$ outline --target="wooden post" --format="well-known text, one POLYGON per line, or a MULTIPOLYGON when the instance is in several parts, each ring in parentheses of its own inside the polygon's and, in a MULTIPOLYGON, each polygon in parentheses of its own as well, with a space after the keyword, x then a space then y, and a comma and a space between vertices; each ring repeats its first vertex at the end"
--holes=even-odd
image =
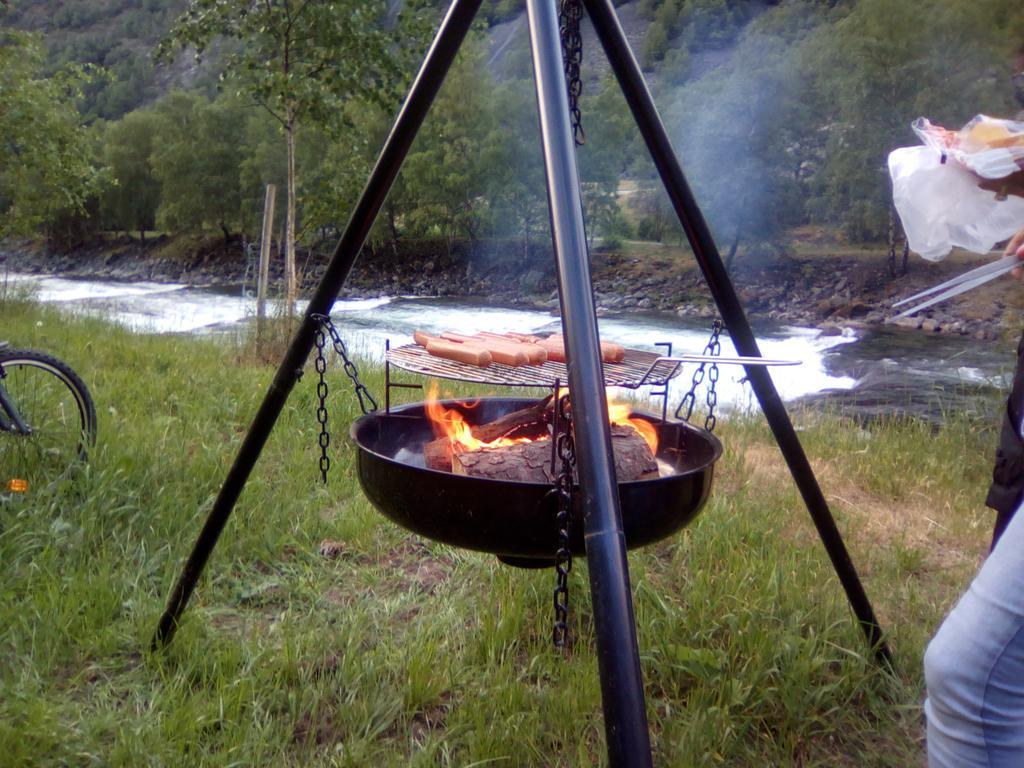
POLYGON ((269 279, 269 264, 276 191, 275 185, 267 184, 266 191, 261 239, 259 265, 257 281, 257 338, 262 338, 266 317, 267 288, 269 279))

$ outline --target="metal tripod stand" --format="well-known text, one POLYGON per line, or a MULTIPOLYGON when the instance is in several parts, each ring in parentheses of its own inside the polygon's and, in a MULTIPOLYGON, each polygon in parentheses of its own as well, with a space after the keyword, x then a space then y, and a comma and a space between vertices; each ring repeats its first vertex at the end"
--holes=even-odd
MULTIPOLYGON (((606 409, 598 331, 585 237, 581 198, 554 0, 527 0, 530 34, 570 386, 576 423, 576 453, 585 518, 585 536, 609 762, 614 766, 651 766, 652 761, 626 554, 606 409)), ((453 0, 295 335, 262 402, 171 595, 153 641, 155 648, 168 642, 244 486, 313 347, 318 315, 328 316, 413 141, 480 6, 482 0, 453 0)), ((760 356, 757 343, 700 210, 695 201, 610 0, 582 0, 621 87, 739 355, 760 356)), ((747 366, 746 373, 857 618, 878 660, 889 664, 891 657, 869 602, 779 394, 765 367, 747 366)))

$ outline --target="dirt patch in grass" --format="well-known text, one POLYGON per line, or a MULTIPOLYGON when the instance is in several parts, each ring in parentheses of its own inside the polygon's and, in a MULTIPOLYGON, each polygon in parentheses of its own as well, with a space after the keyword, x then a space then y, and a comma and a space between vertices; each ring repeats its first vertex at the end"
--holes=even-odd
POLYGON ((268 605, 257 605, 241 610, 227 609, 212 611, 207 615, 210 627, 214 632, 222 634, 229 634, 245 640, 249 640, 255 637, 266 636, 272 626, 280 617, 281 612, 278 606, 268 605))
MULTIPOLYGON (((356 552, 345 543, 326 539, 319 545, 319 554, 324 558, 322 567, 330 573, 332 582, 337 571, 337 583, 324 588, 323 599, 331 608, 347 609, 364 600, 378 601, 404 597, 428 598, 449 580, 454 564, 449 556, 435 554, 427 543, 410 536, 376 555, 356 552)), ((401 599, 402 606, 393 620, 401 627, 417 616, 426 603, 417 600, 407 607, 401 599)))
POLYGON ((345 729, 339 724, 333 711, 328 708, 323 708, 310 712, 304 712, 293 727, 293 742, 297 744, 322 746, 343 743, 346 736, 345 729))
POLYGON ((790 474, 785 462, 778 448, 774 445, 765 445, 749 443, 742 450, 741 457, 744 472, 742 476, 746 484, 778 483, 780 479, 789 480, 790 474))
POLYGON ((451 559, 445 556, 436 556, 427 544, 417 539, 406 539, 383 556, 382 563, 390 575, 389 582, 394 592, 408 592, 413 590, 426 595, 434 595, 439 586, 447 581, 453 567, 451 559))
POLYGON ((828 765, 834 768, 861 768, 866 765, 903 765, 907 768, 924 767, 924 732, 922 723, 908 722, 906 718, 901 718, 901 726, 907 737, 901 741, 889 736, 879 736, 875 739, 860 738, 850 741, 836 734, 829 734, 797 746, 793 765, 804 766, 828 765), (907 742, 918 742, 922 754, 916 759, 911 759, 906 747, 907 742), (897 763, 901 759, 906 759, 905 763, 897 763))
POLYGON ((323 596, 325 601, 331 605, 341 608, 349 608, 365 596, 365 593, 360 593, 350 588, 343 587, 339 586, 330 588, 325 591, 323 596))
POLYGON ((326 652, 323 656, 315 660, 306 662, 302 665, 304 675, 311 680, 317 680, 331 676, 338 670, 342 663, 343 659, 339 654, 332 652, 326 652))
MULTIPOLYGON (((812 467, 834 515, 845 519, 844 534, 859 549, 892 551, 898 548, 920 550, 923 557, 922 568, 927 571, 976 566, 980 554, 975 539, 956 535, 943 523, 934 501, 923 494, 912 494, 898 501, 876 495, 864 490, 844 476, 842 467, 835 462, 812 461, 812 467)), ((745 447, 742 456, 742 483, 756 487, 767 488, 793 482, 785 461, 776 446, 752 444, 745 447)), ((810 531, 804 518, 795 518, 784 534, 802 542, 810 531)))
POLYGON ((441 695, 439 702, 424 710, 416 712, 413 716, 410 726, 410 734, 415 743, 423 745, 432 733, 444 731, 447 724, 447 718, 452 707, 452 695, 446 692, 441 695))
POLYGON ((934 506, 929 499, 914 495, 899 502, 876 497, 848 482, 829 483, 828 499, 831 504, 845 513, 851 520, 850 535, 857 541, 888 549, 913 547, 924 551, 928 568, 945 569, 974 565, 977 561, 976 542, 955 535, 937 519, 934 506))

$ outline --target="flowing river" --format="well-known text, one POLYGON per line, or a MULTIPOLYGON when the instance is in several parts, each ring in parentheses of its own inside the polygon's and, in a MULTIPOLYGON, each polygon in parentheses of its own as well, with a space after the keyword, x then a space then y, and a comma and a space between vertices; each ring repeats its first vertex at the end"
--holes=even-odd
MULTIPOLYGON (((825 335, 816 329, 758 323, 754 328, 763 357, 799 360, 801 365, 771 368, 771 375, 783 399, 828 403, 856 415, 867 417, 899 412, 937 420, 954 408, 993 413, 998 406, 997 392, 1008 387, 1013 365, 1012 345, 979 342, 972 339, 885 328, 825 335)), ((234 291, 169 284, 68 279, 8 274, 6 284, 31 290, 38 300, 58 305, 67 312, 100 315, 142 333, 229 334, 244 331, 255 315, 255 301, 234 291)), ((541 310, 500 307, 472 300, 407 297, 338 300, 331 316, 351 352, 364 359, 383 360, 386 339, 394 346, 411 342, 414 329, 436 334, 444 330, 545 332, 560 330, 557 318, 541 310)), ((670 315, 629 313, 599 318, 601 338, 635 348, 664 353, 655 343, 671 343, 674 354, 701 353, 709 337, 709 326, 670 315)), ((719 402, 724 408, 743 409, 757 406, 741 366, 723 366, 718 385, 719 402)), ((693 368, 689 367, 672 383, 669 406, 674 407, 689 386, 693 368)), ((736 354, 726 335, 722 336, 722 355, 736 354)))

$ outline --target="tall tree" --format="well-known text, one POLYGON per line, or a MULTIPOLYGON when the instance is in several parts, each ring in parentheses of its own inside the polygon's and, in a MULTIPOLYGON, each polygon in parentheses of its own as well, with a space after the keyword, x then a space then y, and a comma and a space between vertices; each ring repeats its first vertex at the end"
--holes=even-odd
MULTIPOLYGON (((305 239, 321 242, 334 236, 343 225, 370 173, 377 150, 383 142, 390 124, 391 115, 371 104, 361 101, 350 104, 350 124, 330 136, 313 128, 303 129, 301 134, 303 150, 299 152, 298 167, 300 172, 299 195, 303 202, 300 235, 305 239)), ((389 219, 393 227, 396 213, 386 204, 371 235, 373 240, 380 231, 381 219, 389 219)), ((402 187, 398 182, 389 193, 389 202, 393 202, 402 187)))
POLYGON ((494 143, 502 140, 497 132, 497 119, 493 86, 484 62, 483 49, 478 39, 469 39, 462 47, 404 165, 402 175, 415 201, 415 207, 409 214, 409 225, 422 234, 439 234, 447 239, 449 246, 460 236, 473 240, 490 232, 491 198, 487 195, 494 143))
POLYGON ((201 229, 206 226, 216 226, 223 232, 226 248, 233 228, 238 223, 240 215, 240 174, 244 145, 239 139, 244 123, 242 111, 230 104, 211 103, 197 94, 174 92, 155 107, 159 120, 156 144, 151 159, 154 174, 161 184, 161 200, 157 215, 160 223, 170 229, 180 231, 201 229))
POLYGON ((394 60, 383 24, 385 6, 377 0, 191 0, 160 47, 160 53, 169 58, 175 49, 192 46, 199 55, 217 38, 231 39, 233 51, 225 59, 225 75, 237 81, 240 93, 254 100, 278 121, 284 131, 287 159, 286 244, 286 296, 290 312, 295 296, 296 168, 296 140, 300 124, 310 122, 329 128, 344 115, 343 102, 354 97, 377 99, 386 96, 381 86, 395 74, 394 60))
POLYGON ((154 152, 154 141, 160 126, 159 116, 151 110, 138 110, 128 114, 120 121, 109 125, 103 137, 103 158, 109 170, 109 181, 101 196, 101 214, 107 225, 126 231, 133 229, 139 230, 140 239, 145 240, 145 231, 155 226, 157 208, 160 202, 161 185, 152 168, 151 156, 154 152))
MULTIPOLYGON (((241 225, 244 232, 261 232, 267 184, 274 184, 276 189, 284 190, 286 186, 287 166, 285 153, 281 151, 281 132, 277 123, 264 110, 252 109, 244 121, 244 143, 246 148, 243 154, 239 175, 241 190, 241 225)), ((275 221, 271 231, 276 232, 280 231, 275 221)), ((275 220, 283 221, 283 216, 275 216, 275 220)), ((275 209, 280 212, 281 207, 275 209)))
POLYGON ((536 102, 532 81, 516 80, 501 85, 496 91, 497 113, 495 135, 490 143, 492 156, 487 159, 488 196, 492 201, 496 234, 518 238, 520 263, 525 266, 529 259, 531 242, 545 234, 549 225, 546 208, 544 172, 542 151, 538 140, 539 130, 536 102))
POLYGON ((90 73, 81 67, 69 67, 49 76, 42 74, 44 55, 39 39, 28 34, 0 28, 0 236, 32 234, 61 214, 83 211, 86 200, 96 191, 100 174, 92 159, 75 103, 90 73))
POLYGON ((592 244, 595 237, 617 234, 614 230, 622 224, 618 195, 619 184, 635 156, 639 135, 617 82, 610 76, 605 78, 599 91, 588 101, 583 121, 586 132, 586 142, 578 151, 581 180, 583 184, 583 198, 589 238, 592 244))
POLYGON ((731 265, 741 244, 747 241, 771 242, 785 225, 796 223, 802 214, 800 201, 793 199, 799 186, 790 169, 794 161, 790 155, 801 131, 807 129, 799 97, 802 83, 785 51, 773 40, 754 34, 743 39, 730 65, 719 68, 688 86, 670 112, 679 134, 678 145, 696 195, 725 256, 726 265, 731 265))

